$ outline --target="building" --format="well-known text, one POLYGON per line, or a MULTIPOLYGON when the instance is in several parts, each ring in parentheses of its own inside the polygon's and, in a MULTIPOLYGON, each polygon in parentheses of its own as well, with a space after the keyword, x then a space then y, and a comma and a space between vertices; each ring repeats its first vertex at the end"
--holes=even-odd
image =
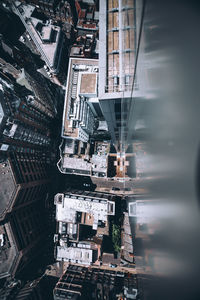
POLYGON ((2 34, 6 36, 8 38, 13 41, 18 39, 23 33, 25 29, 23 25, 20 21, 19 17, 14 14, 14 13, 7 9, 5 7, 2 3, 6 1, 1 1, 0 6, 0 34, 2 34))
POLYGON ((7 280, 4 284, 0 289, 1 296, 1 300, 47 300, 45 299, 53 300, 53 289, 58 280, 58 278, 53 278, 53 276, 48 276, 44 274, 42 276, 36 279, 29 281, 24 282, 20 280, 13 279, 7 280))
POLYGON ((127 262, 134 263, 134 254, 133 241, 133 237, 131 236, 134 236, 133 231, 132 227, 131 229, 130 219, 129 221, 130 214, 126 212, 124 212, 124 217, 122 231, 122 242, 121 240, 122 246, 122 252, 121 256, 123 260, 127 262))
POLYGON ((91 144, 87 143, 80 142, 67 139, 65 142, 65 147, 61 143, 60 150, 60 159, 57 165, 61 173, 66 174, 72 174, 88 176, 101 177, 107 178, 108 155, 110 147, 109 141, 99 141, 91 142, 91 144))
POLYGON ((51 113, 40 100, 31 94, 31 92, 17 85, 15 81, 10 79, 7 75, 0 72, 0 110, 1 114, 0 125, 0 150, 5 151, 24 151, 31 152, 31 149, 40 150, 50 147, 51 142, 49 125, 50 123, 51 113))
POLYGON ((107 123, 112 142, 116 150, 109 154, 108 159, 108 171, 107 176, 116 178, 124 181, 136 177, 135 171, 135 157, 128 147, 128 138, 130 111, 132 100, 132 91, 134 75, 135 53, 136 46, 135 43, 136 32, 135 13, 135 1, 113 1, 109 0, 100 2, 100 10, 99 19, 100 23, 99 40, 99 80, 98 93, 99 101, 103 115, 107 123))
POLYGON ((1 238, 0 261, 0 278, 9 277, 13 277, 23 271, 25 267, 43 251, 42 241, 46 240, 45 206, 45 202, 47 195, 48 186, 50 182, 49 173, 49 168, 45 161, 39 156, 28 154, 22 154, 10 153, 9 157, 1 155, 0 171, 1 181, 1 195, 0 199, 1 203, 0 220, 0 234, 1 238))
POLYGON ((90 58, 97 58, 98 56, 96 52, 96 45, 98 44, 98 40, 96 38, 96 33, 91 34, 91 33, 89 34, 81 32, 81 33, 78 31, 76 39, 73 44, 70 51, 70 57, 90 58))
POLYGON ((59 104, 60 100, 59 93, 59 87, 54 84, 39 72, 38 71, 45 63, 37 56, 23 43, 19 41, 12 42, 3 36, 1 36, 0 48, 1 56, 1 68, 3 73, 7 73, 13 76, 19 84, 26 87, 30 92, 28 93, 35 96, 46 108, 50 113, 50 117, 55 117, 59 104), (12 65, 12 67, 9 66, 12 65))
POLYGON ((94 116, 98 116, 99 112, 99 105, 97 95, 98 62, 97 60, 89 59, 70 59, 69 63, 68 74, 64 107, 63 118, 62 130, 61 134, 62 138, 69 138, 79 140, 83 142, 88 142, 90 136, 93 132, 95 123, 94 122, 94 116))
POLYGON ((36 13, 34 16, 35 7, 31 5, 25 5, 21 3, 15 4, 17 3, 13 3, 13 10, 20 18, 31 38, 42 58, 45 62, 47 66, 54 74, 58 74, 60 67, 62 55, 64 42, 64 35, 60 27, 51 24, 47 22, 42 18, 40 18, 36 13))
POLYGON ((22 0, 19 2, 30 4, 35 7, 35 11, 39 14, 44 14, 42 15, 46 17, 46 19, 50 19, 52 23, 56 24, 59 22, 63 32, 64 32, 67 39, 69 40, 71 39, 73 35, 74 23, 76 23, 76 14, 73 13, 74 9, 73 8, 75 4, 72 2, 64 0, 52 0, 46 1, 36 0, 26 1, 22 0))
POLYGON ((47 0, 49 1, 41 0, 37 0, 25 1, 21 0, 21 2, 27 2, 27 3, 35 6, 38 12, 45 14, 47 17, 52 19, 56 21, 69 22, 67 23, 73 24, 73 18, 71 10, 71 6, 69 2, 70 1, 62 0, 47 0))
POLYGON ((75 5, 78 18, 76 28, 79 32, 80 29, 83 33, 83 30, 85 33, 94 32, 98 31, 99 27, 98 10, 98 1, 75 1, 75 5))
POLYGON ((99 264, 98 260, 101 254, 101 246, 103 235, 109 235, 109 222, 108 217, 115 215, 115 195, 74 190, 69 190, 62 194, 57 194, 54 201, 56 208, 57 232, 55 236, 56 249, 56 259, 59 261, 65 261, 90 265, 94 263, 99 264))
POLYGON ((30 91, 29 94, 33 94, 49 112, 51 117, 55 117, 57 112, 59 99, 58 90, 59 88, 55 86, 52 82, 44 77, 38 70, 44 63, 38 56, 34 55, 30 49, 23 43, 19 41, 12 42, 7 39, 3 36, 1 36, 1 45, 0 49, 1 53, 1 58, 5 63, 0 65, 2 65, 2 71, 5 73, 8 68, 7 72, 12 75, 20 85, 24 86, 30 91), (15 68, 8 67, 8 63, 14 65, 15 68))
POLYGON ((51 123, 56 121, 56 116, 62 101, 62 94, 59 87, 56 86, 37 71, 38 66, 35 58, 31 51, 22 43, 18 42, 12 43, 2 36, 0 44, 1 61, 0 62, 0 109, 1 113, 0 126, 0 149, 4 151, 21 151, 28 152, 41 151, 46 154, 52 144, 52 138, 53 132, 51 123))
POLYGON ((66 271, 59 280, 54 289, 54 300, 69 299, 137 299, 137 280, 136 275, 104 269, 94 267, 90 268, 71 264, 66 271))
POLYGON ((109 151, 109 142, 96 143, 95 148, 100 150, 100 143, 101 145, 102 151, 98 150, 94 154, 94 150, 91 155, 91 144, 90 139, 93 135, 94 131, 98 124, 98 120, 102 118, 102 114, 98 99, 98 61, 93 59, 70 58, 69 64, 68 75, 65 98, 61 133, 62 141, 60 148, 60 159, 57 165, 60 171, 65 174, 82 174, 90 176, 105 177, 107 176, 107 155, 109 151))
POLYGON ((99 98, 103 114, 108 124, 109 131, 111 135, 113 144, 115 145, 117 152, 125 152, 126 149, 122 149, 125 141, 127 140, 129 114, 130 106, 132 99, 132 90, 134 73, 135 53, 135 12, 134 1, 118 1, 104 0, 100 2, 100 13, 99 18, 100 22, 99 41, 99 98))

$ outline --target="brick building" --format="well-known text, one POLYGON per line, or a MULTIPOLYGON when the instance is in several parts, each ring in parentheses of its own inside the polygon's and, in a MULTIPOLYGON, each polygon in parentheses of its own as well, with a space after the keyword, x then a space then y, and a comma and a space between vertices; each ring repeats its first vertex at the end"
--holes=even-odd
POLYGON ((137 282, 136 275, 120 272, 98 268, 88 268, 76 265, 70 265, 66 271, 59 280, 54 290, 54 300, 69 299, 132 299, 136 299, 137 295, 137 282))
POLYGON ((95 192, 90 192, 75 190, 69 190, 62 194, 57 194, 55 197, 56 213, 57 229, 55 237, 55 256, 58 261, 66 261, 88 265, 94 264, 100 265, 101 247, 104 235, 109 236, 109 221, 108 216, 115 216, 115 202, 116 196, 111 194, 107 194, 95 192))
POLYGON ((10 153, 9 158, 1 156, 0 170, 1 182, 1 195, 0 199, 1 203, 0 220, 0 235, 1 239, 0 256, 0 278, 9 277, 9 276, 14 277, 16 273, 19 274, 42 250, 46 236, 47 231, 45 217, 45 202, 50 181, 48 173, 48 167, 45 161, 42 161, 42 158, 35 155, 10 153))

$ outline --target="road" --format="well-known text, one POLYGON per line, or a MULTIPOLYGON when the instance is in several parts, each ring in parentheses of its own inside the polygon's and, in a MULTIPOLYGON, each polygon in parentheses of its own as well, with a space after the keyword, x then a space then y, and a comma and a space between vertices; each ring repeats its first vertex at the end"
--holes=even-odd
POLYGON ((104 178, 100 178, 84 176, 73 175, 69 175, 65 174, 67 175, 63 175, 63 189, 65 189, 70 186, 74 188, 86 190, 97 191, 101 192, 114 193, 118 195, 140 194, 144 194, 148 193, 148 188, 151 184, 151 180, 134 179, 130 181, 122 182, 116 181, 118 180, 113 180, 104 178), (120 189, 119 191, 113 191, 111 188, 116 187, 120 189), (131 190, 129 191, 124 191, 124 188, 128 188, 131 190))

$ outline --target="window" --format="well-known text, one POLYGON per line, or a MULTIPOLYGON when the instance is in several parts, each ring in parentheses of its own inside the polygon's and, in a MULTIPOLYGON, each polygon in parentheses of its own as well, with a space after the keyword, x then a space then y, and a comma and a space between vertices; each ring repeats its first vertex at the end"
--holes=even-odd
POLYGON ((115 105, 115 113, 121 113, 121 102, 119 103, 115 103, 114 107, 115 105))

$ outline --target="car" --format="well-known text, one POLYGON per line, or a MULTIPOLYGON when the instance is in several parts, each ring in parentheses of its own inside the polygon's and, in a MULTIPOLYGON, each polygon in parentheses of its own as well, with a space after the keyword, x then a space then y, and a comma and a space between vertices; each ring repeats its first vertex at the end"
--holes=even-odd
POLYGON ((47 72, 49 69, 47 65, 44 65, 44 68, 47 72))
POLYGON ((117 266, 117 264, 113 264, 111 263, 110 262, 109 267, 114 268, 118 267, 117 266))
POLYGON ((90 187, 90 184, 88 183, 83 183, 83 186, 86 187, 90 187))
POLYGON ((25 39, 22 35, 19 39, 21 42, 25 42, 25 39))
POLYGON ((31 38, 29 34, 27 33, 26 35, 29 41, 31 41, 31 38))
POLYGON ((120 188, 116 187, 112 187, 112 191, 120 191, 120 188))
POLYGON ((52 75, 48 70, 47 72, 48 75, 51 79, 52 75))

